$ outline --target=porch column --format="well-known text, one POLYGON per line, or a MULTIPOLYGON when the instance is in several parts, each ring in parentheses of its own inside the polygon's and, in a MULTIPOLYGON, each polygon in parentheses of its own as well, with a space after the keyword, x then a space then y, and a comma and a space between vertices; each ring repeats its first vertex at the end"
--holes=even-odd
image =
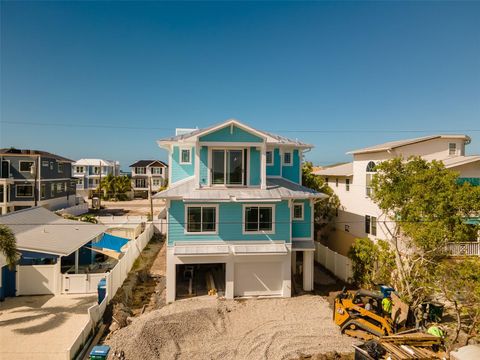
POLYGON ((228 259, 225 265, 226 266, 225 273, 225 278, 226 282, 225 289, 225 298, 228 299, 233 299, 234 297, 234 262, 232 259, 228 259))
POLYGON ((2 185, 3 187, 3 197, 2 210, 1 214, 7 214, 8 210, 7 201, 7 192, 9 191, 9 187, 6 183, 2 185))
POLYGON ((79 252, 78 248, 75 252, 75 274, 78 274, 79 266, 79 252))
POLYGON ((303 254, 303 290, 306 291, 312 291, 313 289, 314 277, 313 279, 314 273, 314 252, 312 251, 304 251, 303 254))
POLYGON ((175 257, 173 254, 173 247, 167 248, 167 256, 166 260, 167 264, 166 283, 166 302, 171 303, 175 301, 176 295, 176 268, 175 257))

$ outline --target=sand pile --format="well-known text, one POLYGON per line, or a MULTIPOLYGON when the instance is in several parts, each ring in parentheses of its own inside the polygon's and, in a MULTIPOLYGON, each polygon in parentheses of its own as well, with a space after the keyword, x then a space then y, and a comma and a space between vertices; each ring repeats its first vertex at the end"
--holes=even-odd
POLYGON ((318 296, 306 296, 285 299, 266 299, 235 301, 218 300, 213 298, 196 298, 180 301, 153 312, 145 314, 135 319, 132 324, 116 332, 106 343, 112 347, 112 351, 123 350, 127 359, 249 359, 292 359, 301 356, 324 354, 334 351, 341 353, 354 351, 351 346, 356 340, 342 335, 332 321, 331 310, 325 300, 318 296))

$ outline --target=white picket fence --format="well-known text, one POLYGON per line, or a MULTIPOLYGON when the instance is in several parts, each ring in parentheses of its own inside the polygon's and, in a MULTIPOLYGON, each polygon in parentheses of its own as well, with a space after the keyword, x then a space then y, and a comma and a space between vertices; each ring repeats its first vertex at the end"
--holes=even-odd
POLYGON ((316 251, 315 252, 315 260, 336 276, 338 278, 346 282, 351 282, 353 277, 352 266, 351 262, 349 258, 333 251, 318 242, 315 242, 316 251))
POLYGON ((480 256, 480 242, 462 242, 458 243, 451 243, 447 244, 447 252, 451 254, 453 256, 480 256))
MULTIPOLYGON (((101 274, 75 274, 75 280, 79 281, 85 289, 92 293, 97 292, 97 286, 100 279, 106 277, 106 295, 101 304, 96 304, 88 309, 89 318, 82 329, 79 333, 70 347, 66 352, 65 358, 70 360, 75 356, 84 343, 85 344, 91 333, 102 317, 107 305, 114 296, 116 292, 126 278, 135 261, 152 237, 154 232, 153 226, 150 222, 143 233, 134 240, 130 241, 127 249, 124 255, 110 272, 101 274)), ((73 275, 67 275, 70 277, 73 275)))

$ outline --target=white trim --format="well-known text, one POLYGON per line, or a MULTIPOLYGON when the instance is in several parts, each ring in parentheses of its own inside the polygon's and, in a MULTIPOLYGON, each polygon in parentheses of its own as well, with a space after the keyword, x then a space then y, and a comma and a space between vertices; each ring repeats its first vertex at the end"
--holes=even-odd
POLYGON ((192 163, 192 148, 190 147, 183 146, 179 146, 179 164, 182 165, 191 165, 192 163), (182 152, 186 150, 188 150, 189 154, 189 161, 187 162, 183 162, 182 157, 182 152))
POLYGON ((224 148, 226 147, 208 147, 209 155, 209 162, 208 166, 209 180, 207 186, 213 188, 217 187, 222 188, 233 188, 246 187, 250 184, 249 180, 250 176, 248 169, 249 163, 249 154, 250 150, 248 148, 234 147, 224 148), (241 151, 242 155, 242 180, 241 178, 242 184, 227 184, 227 175, 228 159, 227 152, 232 150, 241 151), (209 175, 212 173, 213 159, 212 155, 213 151, 224 151, 224 180, 223 184, 212 184, 213 178, 209 175), (244 184, 245 176, 245 165, 247 165, 247 182, 244 184), (247 154, 247 159, 245 159, 245 149, 247 154))
POLYGON ((192 136, 199 138, 206 135, 211 133, 228 126, 231 125, 235 125, 243 130, 251 133, 260 138, 265 142, 268 138, 264 134, 260 132, 255 129, 241 123, 234 119, 230 119, 212 128, 210 128, 200 132, 193 135, 192 136))
POLYGON ((169 161, 168 168, 171 170, 169 171, 168 172, 168 187, 170 187, 172 183, 172 166, 171 168, 173 153, 173 147, 174 146, 170 145, 168 147, 169 154, 168 159, 168 163, 169 161))
POLYGON ((229 141, 221 142, 216 141, 218 142, 199 141, 199 145, 201 146, 214 147, 222 147, 226 148, 231 147, 237 148, 235 147, 259 147, 264 143, 260 142, 227 142, 229 141))
POLYGON ((184 235, 218 235, 219 221, 219 205, 201 204, 192 204, 184 206, 184 235), (201 219, 200 223, 202 229, 203 225, 203 208, 215 208, 215 231, 210 231, 188 232, 188 208, 201 208, 201 219))
POLYGON ((261 189, 266 189, 266 146, 264 143, 261 147, 261 165, 260 172, 261 180, 260 185, 261 189))
POLYGON ((294 202, 292 208, 292 220, 295 221, 303 221, 304 219, 304 202, 294 202), (295 215, 295 206, 301 206, 302 210, 302 214, 301 218, 296 218, 295 215))
MULTIPOLYGON (((267 204, 263 203, 261 204, 255 203, 251 203, 253 204, 243 204, 242 209, 242 234, 244 235, 267 234, 275 234, 276 216, 275 218, 276 213, 276 211, 275 213, 276 208, 275 204, 267 204), (267 231, 263 230, 255 231, 247 231, 245 230, 246 222, 245 216, 246 210, 247 207, 270 208, 272 209, 272 230, 267 231)), ((260 217, 260 213, 259 211, 259 215, 260 217)))
POLYGON ((315 240, 314 225, 314 220, 315 222, 314 215, 314 209, 315 201, 312 199, 310 199, 310 203, 311 221, 311 239, 314 240, 315 240))
POLYGON ((282 166, 293 166, 293 150, 289 150, 283 152, 281 159, 282 163, 282 166), (288 152, 290 155, 290 163, 286 163, 284 157, 288 152))
POLYGON ((21 170, 21 164, 24 163, 32 163, 32 166, 35 166, 35 161, 33 160, 20 160, 19 163, 19 172, 30 173, 31 170, 30 169, 28 170, 21 170))
POLYGON ((194 168, 195 188, 196 189, 200 188, 200 147, 197 141, 197 143, 195 147, 195 151, 194 168))

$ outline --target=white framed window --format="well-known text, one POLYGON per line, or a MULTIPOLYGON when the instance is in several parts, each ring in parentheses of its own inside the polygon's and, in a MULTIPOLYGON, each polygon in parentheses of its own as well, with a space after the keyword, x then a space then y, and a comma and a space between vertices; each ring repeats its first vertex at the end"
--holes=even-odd
POLYGON ((457 154, 457 148, 456 143, 449 143, 449 155, 452 156, 457 154))
POLYGON ((371 184, 373 177, 376 172, 376 166, 375 162, 371 161, 367 164, 366 171, 366 195, 367 197, 371 197, 373 189, 372 190, 371 184))
POLYGON ((274 151, 266 151, 266 165, 268 166, 270 166, 274 165, 273 152, 274 151))
POLYGON ((304 220, 304 203, 294 203, 293 206, 293 220, 304 220))
POLYGON ((56 193, 56 188, 55 183, 51 183, 50 186, 51 197, 52 195, 53 197, 56 193))
POLYGON ((46 197, 46 184, 44 183, 42 184, 41 185, 41 199, 47 198, 46 197))
POLYGON ((374 236, 378 235, 377 234, 377 218, 373 216, 367 215, 365 217, 365 232, 374 236))
POLYGON ((50 170, 52 170, 53 172, 54 167, 54 163, 52 162, 50 162, 50 170))
POLYGON ((159 179, 152 179, 152 182, 153 186, 161 186, 161 180, 159 179))
POLYGON ((43 160, 42 163, 42 167, 49 167, 49 161, 47 160, 43 160))
POLYGON ((56 189, 58 193, 63 192, 63 183, 57 183, 56 185, 56 189))
POLYGON ((211 165, 210 172, 212 185, 235 186, 242 186, 247 184, 247 172, 245 168, 247 156, 247 149, 211 149, 211 165))
POLYGON ((151 170, 151 174, 156 175, 160 175, 162 174, 162 170, 164 170, 160 167, 152 167, 151 170))
POLYGON ((21 197, 33 197, 33 185, 29 184, 18 184, 15 186, 16 190, 16 197, 20 198, 21 197))
POLYGON ((62 163, 58 163, 58 173, 63 173, 64 169, 64 164, 62 163))
POLYGON ((350 179, 346 179, 345 182, 346 191, 350 191, 350 179))
POLYGON ((243 234, 273 234, 275 231, 275 224, 274 220, 275 216, 275 207, 272 205, 244 205, 243 214, 243 234))
POLYGON ((208 234, 217 234, 218 212, 218 205, 213 206, 211 205, 187 205, 185 208, 185 234, 197 233, 208 234))
POLYGON ((292 165, 292 152, 288 151, 283 153, 283 165, 287 165, 288 166, 292 165))
POLYGON ((34 163, 33 161, 21 161, 20 160, 19 165, 20 172, 30 172, 32 167, 33 167, 34 163))
POLYGON ((77 185, 81 185, 83 188, 84 182, 84 178, 79 178, 76 180, 77 184, 77 185))
POLYGON ((100 174, 100 167, 98 166, 93 166, 92 170, 93 174, 97 175, 100 174))
POLYGON ((145 174, 146 174, 146 168, 144 167, 136 167, 135 169, 135 173, 138 174, 142 175, 145 174))
POLYGON ((191 148, 180 148, 180 164, 191 164, 191 148))
POLYGON ((84 166, 76 166, 75 168, 75 172, 80 173, 84 173, 85 169, 84 166))

